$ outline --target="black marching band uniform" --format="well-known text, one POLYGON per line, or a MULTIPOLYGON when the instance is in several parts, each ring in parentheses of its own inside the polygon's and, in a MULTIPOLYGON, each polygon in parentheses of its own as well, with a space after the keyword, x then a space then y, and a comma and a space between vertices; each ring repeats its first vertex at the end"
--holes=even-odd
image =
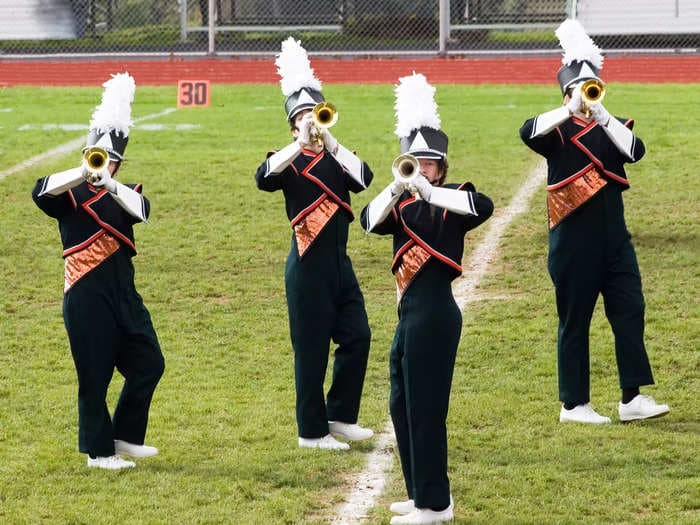
MULTIPOLYGON (((578 22, 567 20, 556 30, 564 49, 581 49, 581 39, 594 49, 585 58, 566 56, 557 77, 563 94, 571 97, 569 104, 527 120, 519 131, 524 144, 547 159, 547 203, 549 219, 549 244, 548 269, 556 290, 556 302, 559 319, 558 354, 559 399, 563 402, 562 421, 566 420, 565 409, 588 404, 590 400, 589 333, 592 315, 599 293, 604 297, 605 312, 615 336, 615 349, 621 389, 637 391, 639 386, 654 383, 643 339, 645 306, 639 269, 633 245, 625 222, 622 192, 629 187, 624 165, 639 161, 646 151, 643 142, 632 133, 633 121, 627 118, 611 117, 598 101, 590 106, 591 118, 584 118, 579 109, 581 105, 580 83, 592 79, 600 81, 598 71, 602 66, 602 58, 578 22)), ((586 422, 604 423, 610 420, 593 414, 586 422)))
MULTIPOLYGON (((115 440, 118 452, 143 458, 158 452, 154 447, 143 447, 152 395, 164 370, 164 360, 149 313, 135 287, 132 257, 136 254, 133 225, 146 220, 150 210, 149 201, 141 195, 141 185, 122 185, 108 176, 91 184, 86 181, 84 167, 79 167, 39 179, 31 195, 39 208, 58 221, 65 262, 63 316, 78 377, 79 450, 89 455, 88 465, 115 468, 134 465, 121 462, 93 465, 89 459, 115 457, 115 440), (106 395, 115 367, 126 378, 112 419, 106 403, 106 395)), ((121 129, 100 127, 99 118, 111 113, 125 96, 130 105, 134 88, 133 79, 127 74, 118 74, 106 82, 102 106, 95 111, 85 150, 94 146, 104 149, 112 163, 120 163, 128 140, 128 125, 121 129)), ((126 120, 130 123, 128 106, 126 120)))
MULTIPOLYGON (((393 235, 393 258, 391 270, 395 277, 398 297, 398 321, 390 353, 390 410, 396 436, 409 501, 392 505, 392 511, 406 515, 393 517, 392 523, 423 523, 421 515, 412 516, 418 509, 449 510, 443 517, 451 520, 452 506, 447 469, 447 435, 446 422, 454 365, 461 334, 462 316, 453 296, 451 282, 462 273, 461 263, 466 233, 486 221, 493 213, 493 204, 487 196, 477 192, 471 183, 443 184, 447 166, 447 135, 439 129, 439 117, 436 121, 418 116, 415 128, 399 133, 401 151, 420 159, 436 159, 443 170, 441 178, 433 188, 423 175, 418 175, 432 191, 427 199, 418 192, 406 190, 410 185, 396 182, 387 187, 362 210, 361 222, 366 231, 384 235, 393 235)), ((432 101, 432 90, 422 74, 402 78, 396 90, 398 107, 418 107, 432 101), (421 84, 429 89, 428 95, 422 94, 421 84)), ((407 118, 398 111, 398 119, 407 118)))
MULTIPOLYGON (((331 446, 325 446, 321 439, 329 435, 329 421, 353 425, 357 422, 370 345, 371 334, 362 294, 347 252, 348 230, 353 217, 349 192, 361 192, 371 183, 373 176, 369 166, 337 142, 332 154, 327 145, 318 152, 307 149, 298 140, 270 156, 260 166, 255 175, 257 188, 271 192, 282 190, 285 199, 286 211, 292 229, 291 246, 285 269, 285 282, 291 340, 294 352, 296 399, 296 415, 300 445, 324 448, 347 448, 347 444, 331 441, 331 446), (331 339, 336 345, 332 382, 326 398, 323 391, 331 339)), ((282 46, 282 51, 277 60, 282 81, 287 117, 292 125, 297 114, 313 107, 324 100, 318 81, 309 68, 305 50, 290 37, 282 46), (298 68, 308 75, 305 84, 288 86, 285 82, 289 67, 298 68), (301 60, 301 65, 294 63, 295 59, 301 60)), ((362 429, 362 438, 371 437, 370 429, 362 429)), ((354 439, 335 432, 331 424, 330 433, 354 439)))

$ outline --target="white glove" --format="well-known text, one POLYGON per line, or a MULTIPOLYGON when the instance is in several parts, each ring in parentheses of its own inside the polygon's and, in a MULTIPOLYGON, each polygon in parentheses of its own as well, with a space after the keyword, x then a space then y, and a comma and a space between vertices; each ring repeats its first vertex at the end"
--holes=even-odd
POLYGON ((580 113, 582 103, 581 92, 581 82, 574 87, 571 94, 570 99, 566 105, 566 107, 572 115, 573 114, 580 113))
POLYGON ((390 190, 392 195, 397 196, 395 195, 400 195, 406 190, 406 186, 404 182, 397 180, 393 180, 395 181, 390 184, 390 190))
POLYGON ((330 132, 328 128, 322 128, 321 133, 321 137, 324 143, 326 149, 333 154, 337 153, 338 146, 338 142, 333 136, 330 132))
POLYGON ((432 191, 432 186, 428 180, 425 176, 421 174, 416 177, 411 183, 425 201, 430 202, 430 198, 432 191))
POLYGON ((116 181, 113 180, 110 173, 106 170, 103 170, 93 175, 100 177, 96 181, 91 183, 94 187, 107 189, 111 193, 116 193, 117 189, 116 181))
POLYGON ((299 124, 299 131, 298 135, 297 140, 302 146, 311 144, 311 130, 313 123, 311 113, 307 113, 301 120, 299 124))
POLYGON ((596 122, 602 126, 607 126, 608 123, 611 117, 610 113, 606 109, 601 102, 596 102, 589 107, 590 115, 596 122))

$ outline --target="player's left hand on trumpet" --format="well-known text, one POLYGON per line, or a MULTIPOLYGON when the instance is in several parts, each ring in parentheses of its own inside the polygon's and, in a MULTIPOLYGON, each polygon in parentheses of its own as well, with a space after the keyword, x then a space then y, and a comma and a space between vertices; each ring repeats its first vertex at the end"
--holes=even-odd
POLYGON ((329 128, 321 128, 321 138, 325 147, 330 153, 335 154, 338 148, 338 142, 333 136, 329 130, 329 128))
POLYGON ((590 105, 589 110, 591 116, 596 122, 602 126, 606 126, 611 118, 610 114, 602 104, 601 102, 597 102, 590 105))
POLYGON ((112 193, 115 193, 117 190, 117 183, 113 179, 109 171, 105 169, 91 174, 92 182, 91 181, 92 186, 99 188, 103 188, 107 190, 112 193))
POLYGON ((411 184, 419 194, 424 200, 429 202, 433 187, 427 178, 423 174, 419 174, 415 179, 411 181, 411 184))

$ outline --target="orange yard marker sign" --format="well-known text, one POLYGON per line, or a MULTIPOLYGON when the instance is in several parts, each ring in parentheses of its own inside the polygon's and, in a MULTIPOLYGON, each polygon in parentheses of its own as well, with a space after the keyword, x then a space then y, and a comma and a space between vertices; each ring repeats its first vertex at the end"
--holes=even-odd
POLYGON ((179 80, 178 83, 177 107, 208 107, 210 103, 210 84, 209 80, 179 80))

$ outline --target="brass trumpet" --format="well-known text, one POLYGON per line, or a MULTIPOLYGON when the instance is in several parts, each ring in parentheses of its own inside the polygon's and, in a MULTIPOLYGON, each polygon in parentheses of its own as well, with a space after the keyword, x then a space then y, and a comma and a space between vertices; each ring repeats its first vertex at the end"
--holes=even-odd
POLYGON ((92 184, 100 180, 99 173, 105 170, 109 163, 109 157, 106 151, 102 148, 94 146, 89 148, 84 152, 83 157, 82 165, 86 173, 85 177, 88 182, 92 184))
POLYGON ((582 102, 581 107, 581 111, 588 119, 590 116, 590 106, 595 103, 603 100, 605 93, 605 84, 598 79, 588 79, 581 86, 581 96, 582 102))
POLYGON ((416 188, 412 184, 420 174, 420 164, 417 158, 410 154, 401 154, 392 162, 392 173, 396 181, 404 184, 405 188, 412 193, 416 192, 416 188))
POLYGON ((312 114, 313 126, 311 130, 311 137, 313 141, 319 145, 323 145, 322 134, 322 129, 326 129, 332 127, 338 121, 338 112, 334 104, 326 101, 317 103, 312 110, 312 114))

